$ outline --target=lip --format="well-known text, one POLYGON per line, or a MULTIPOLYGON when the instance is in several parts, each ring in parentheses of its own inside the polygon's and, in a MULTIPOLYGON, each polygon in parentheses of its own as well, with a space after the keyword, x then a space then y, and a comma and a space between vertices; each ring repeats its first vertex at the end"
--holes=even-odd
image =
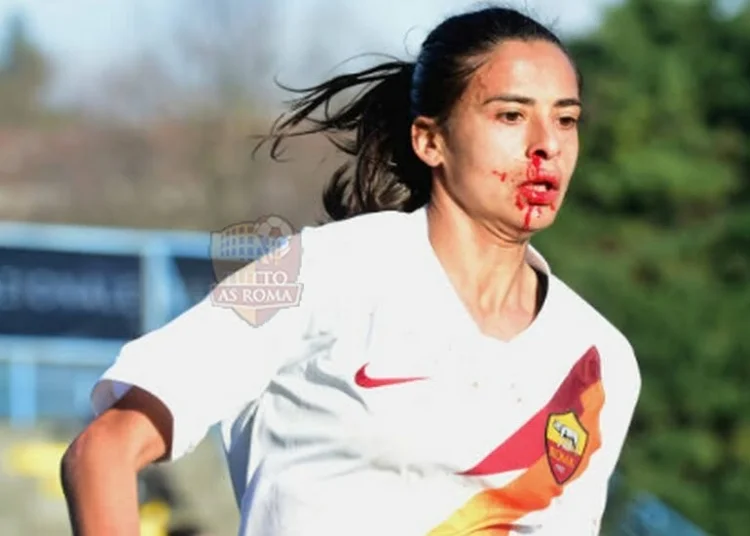
POLYGON ((519 191, 528 204, 533 205, 551 205, 555 204, 560 194, 560 180, 554 175, 541 172, 532 179, 526 181, 519 185, 519 191), (536 189, 535 185, 544 185, 547 189, 536 189))
POLYGON ((542 170, 537 171, 539 172, 534 173, 533 177, 530 177, 520 185, 523 186, 541 184, 547 185, 552 190, 559 190, 560 186, 560 180, 556 174, 542 170))

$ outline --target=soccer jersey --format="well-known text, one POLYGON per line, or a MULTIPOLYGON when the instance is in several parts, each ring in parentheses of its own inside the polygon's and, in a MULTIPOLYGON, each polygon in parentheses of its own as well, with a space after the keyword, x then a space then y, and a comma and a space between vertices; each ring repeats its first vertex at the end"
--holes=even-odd
POLYGON ((549 279, 543 307, 529 328, 507 343, 483 334, 461 301, 430 245, 425 208, 409 214, 390 212, 371 214, 301 231, 300 300, 259 324, 229 308, 217 306, 209 297, 163 327, 127 344, 96 386, 92 398, 96 413, 109 407, 133 384, 159 397, 171 411, 174 423, 171 459, 179 458, 197 446, 213 424, 220 423, 241 518, 240 536, 338 535, 391 536, 494 534, 577 535, 597 534, 606 502, 608 480, 618 460, 639 393, 640 377, 632 347, 617 329, 551 272, 543 257, 530 246, 527 260, 549 279))

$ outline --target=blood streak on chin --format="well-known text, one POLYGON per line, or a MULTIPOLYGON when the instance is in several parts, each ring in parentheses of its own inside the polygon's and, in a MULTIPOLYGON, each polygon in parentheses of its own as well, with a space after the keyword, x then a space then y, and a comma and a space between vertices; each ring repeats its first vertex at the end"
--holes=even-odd
POLYGON ((525 201, 521 193, 517 193, 515 203, 517 208, 523 211, 525 208, 526 212, 524 218, 524 230, 528 230, 530 227, 531 218, 534 206, 525 203, 525 201))
POLYGON ((524 230, 529 230, 530 228, 531 217, 533 209, 530 205, 527 209, 524 219, 524 230))

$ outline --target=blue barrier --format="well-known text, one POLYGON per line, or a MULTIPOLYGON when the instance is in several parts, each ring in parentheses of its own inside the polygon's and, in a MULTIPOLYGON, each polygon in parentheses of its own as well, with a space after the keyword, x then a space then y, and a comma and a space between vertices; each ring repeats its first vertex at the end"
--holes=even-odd
POLYGON ((650 493, 640 493, 629 505, 618 532, 623 536, 635 535, 642 536, 707 536, 706 533, 665 505, 650 493))
POLYGON ((47 407, 56 411, 42 412, 42 416, 77 418, 87 405, 77 403, 93 381, 115 357, 120 346, 126 341, 162 325, 207 294, 213 281, 210 259, 210 237, 205 233, 147 231, 13 223, 0 223, 0 378, 0 394, 7 393, 6 401, 0 402, 0 413, 8 416, 13 426, 33 426, 39 416, 39 409, 47 407), (67 394, 50 379, 44 380, 54 370, 62 377, 61 367, 71 371, 67 379, 78 386, 67 394), (48 389, 39 391, 40 382, 48 389))
MULTIPOLYGON (((0 222, 0 417, 7 416, 14 427, 33 426, 41 419, 64 420, 82 420, 89 417, 89 394, 95 380, 113 360, 124 342, 164 324, 206 295, 214 281, 210 257, 210 236, 206 233, 150 231, 0 222)), ((617 536, 707 536, 704 532, 652 496, 641 493, 627 508, 616 532, 617 536)))

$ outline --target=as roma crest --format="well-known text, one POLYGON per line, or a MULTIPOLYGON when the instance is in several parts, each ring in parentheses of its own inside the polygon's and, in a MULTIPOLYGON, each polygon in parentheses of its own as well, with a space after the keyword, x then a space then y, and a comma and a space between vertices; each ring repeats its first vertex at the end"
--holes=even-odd
POLYGON ((553 476, 556 482, 561 485, 568 481, 573 475, 580 464, 588 442, 589 435, 573 411, 565 413, 553 413, 549 415, 546 428, 545 439, 547 459, 553 476))
POLYGON ((297 281, 300 271, 302 249, 299 235, 295 234, 291 224, 279 216, 268 216, 252 222, 245 222, 230 226, 217 233, 211 233, 211 256, 217 284, 211 293, 213 305, 232 309, 251 325, 257 326, 266 322, 280 310, 299 305, 302 284, 297 281))

